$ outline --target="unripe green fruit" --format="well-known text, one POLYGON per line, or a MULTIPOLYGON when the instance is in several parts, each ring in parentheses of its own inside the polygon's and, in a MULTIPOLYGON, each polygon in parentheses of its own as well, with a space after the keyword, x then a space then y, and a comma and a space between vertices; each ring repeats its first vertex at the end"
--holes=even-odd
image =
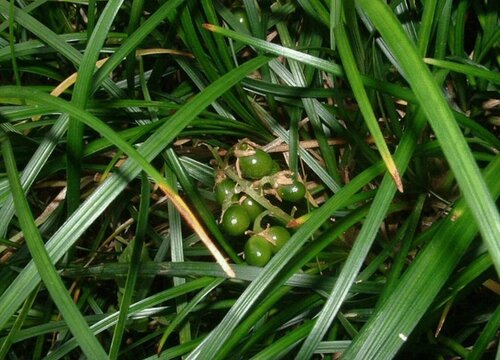
POLYGON ((259 149, 255 149, 255 154, 246 156, 239 157, 239 164, 242 175, 246 178, 255 179, 259 179, 266 175, 270 175, 273 168, 273 161, 270 155, 263 151, 259 149))
POLYGON ((241 205, 235 204, 227 208, 222 217, 222 226, 225 232, 230 235, 235 236, 242 235, 248 228, 250 224, 250 217, 246 211, 241 205))
POLYGON ((244 248, 245 258, 246 261, 249 265, 262 267, 266 265, 270 259, 272 254, 272 250, 271 245, 265 238, 259 235, 254 235, 247 241, 244 248))

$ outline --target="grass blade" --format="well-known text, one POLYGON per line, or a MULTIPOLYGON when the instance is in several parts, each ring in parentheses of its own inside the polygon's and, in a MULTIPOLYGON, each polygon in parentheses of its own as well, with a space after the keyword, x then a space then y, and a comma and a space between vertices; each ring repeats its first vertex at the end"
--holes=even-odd
POLYGON ((187 222, 197 234, 213 255, 216 260, 229 275, 234 275, 234 273, 223 256, 215 246, 201 224, 184 201, 171 187, 153 166, 136 150, 128 143, 121 138, 107 125, 95 117, 82 110, 77 108, 63 100, 35 90, 27 88, 13 87, 4 87, 0 89, 0 97, 16 96, 19 98, 42 104, 51 106, 55 109, 60 109, 92 128, 113 143, 122 151, 137 162, 145 172, 153 178, 163 192, 172 202, 187 222))
POLYGON ((120 306, 120 311, 117 323, 114 331, 109 353, 109 359, 117 359, 128 315, 129 307, 132 302, 137 279, 141 263, 141 257, 143 249, 143 245, 149 213, 150 195, 150 185, 147 176, 143 173, 141 177, 141 201, 139 207, 136 235, 135 234, 129 268, 120 306))
POLYGON ((358 3, 368 15, 400 63, 411 86, 442 147, 445 156, 448 161, 466 200, 471 209, 482 236, 487 245, 497 272, 500 273, 500 217, 495 204, 481 175, 480 171, 443 95, 425 64, 420 57, 416 48, 405 34, 399 22, 389 7, 383 2, 379 0, 358 0, 358 3))
MULTIPOLYGON (((57 261, 65 254, 78 238, 120 192, 132 178, 142 170, 135 163, 129 162, 122 165, 120 176, 112 176, 80 206, 78 210, 74 213, 47 243, 47 250, 52 258, 57 261)), ((269 58, 259 57, 244 64, 217 80, 186 105, 177 111, 170 121, 159 128, 155 134, 140 148, 140 152, 148 159, 152 159, 159 154, 166 145, 170 143, 181 130, 196 116, 233 84, 239 81, 247 74, 267 62, 269 58)), ((33 263, 27 265, 21 273, 0 298, 0 306, 3 310, 0 314, 0 327, 3 327, 19 306, 40 281, 33 263)))
POLYGON ((106 353, 95 337, 82 315, 74 303, 61 279, 44 246, 42 238, 36 226, 27 200, 23 192, 16 168, 14 153, 10 141, 5 133, 1 133, 1 146, 10 186, 13 196, 17 214, 27 243, 31 254, 42 279, 53 300, 61 312, 75 338, 86 355, 90 358, 99 359, 103 359, 107 357, 106 353))
MULTIPOLYGON (((383 180, 378 190, 364 224, 350 253, 348 258, 345 263, 338 280, 330 293, 327 301, 315 324, 313 329, 299 351, 298 357, 304 359, 310 358, 322 339, 340 308, 347 295, 350 288, 352 286, 377 233, 381 223, 396 191, 394 184, 391 177, 386 175, 383 180)), ((405 170, 415 149, 418 137, 425 124, 425 120, 421 114, 417 113, 411 124, 412 125, 405 133, 395 153, 395 159, 399 168, 405 170)))
POLYGON ((466 75, 479 77, 489 81, 495 84, 500 84, 500 73, 486 69, 480 66, 475 66, 467 64, 462 64, 450 61, 428 58, 424 59, 425 63, 438 67, 448 69, 455 72, 461 73, 466 75))
POLYGON ((351 49, 344 25, 340 23, 335 30, 336 41, 345 71, 357 102, 366 124, 370 131, 374 139, 376 145, 386 166, 394 181, 398 190, 403 193, 403 184, 397 168, 391 155, 379 126, 365 90, 351 49))
MULTIPOLYGON (((92 78, 96 68, 96 63, 109 30, 115 17, 124 0, 111 0, 107 2, 105 7, 88 42, 78 70, 77 80, 75 84, 72 100, 73 105, 81 109, 85 108, 90 96, 93 85, 92 78)), ((84 124, 77 120, 70 117, 69 122, 66 148, 68 161, 67 162, 67 209, 69 215, 79 206, 80 202, 81 158, 83 154, 84 124)))
MULTIPOLYGON (((433 239, 418 256, 401 279, 396 288, 363 328, 344 355, 344 359, 383 359, 392 358, 405 341, 441 288, 475 236, 477 229, 472 223, 472 211, 467 206, 465 201, 461 200, 439 228, 433 239)), ((500 156, 496 155, 496 160, 489 165, 485 177, 491 186, 493 196, 498 197, 500 193, 500 182, 496 181, 496 177, 500 169, 500 156)))

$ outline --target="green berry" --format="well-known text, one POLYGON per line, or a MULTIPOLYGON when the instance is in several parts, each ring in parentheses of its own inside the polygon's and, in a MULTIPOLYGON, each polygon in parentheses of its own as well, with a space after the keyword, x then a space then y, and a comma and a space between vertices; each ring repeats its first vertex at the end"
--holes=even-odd
POLYGON ((290 233, 284 227, 280 226, 274 226, 264 230, 265 236, 269 241, 271 245, 272 251, 273 254, 277 253, 290 238, 290 233))
POLYGON ((294 181, 291 185, 283 185, 279 186, 277 190, 280 197, 284 200, 290 202, 297 202, 304 198, 306 191, 304 184, 298 181, 294 181))
POLYGON ((238 22, 239 23, 244 26, 248 28, 249 26, 248 16, 247 15, 245 9, 241 7, 238 7, 234 9, 233 8, 232 12, 234 16, 235 16, 238 22))
POLYGON ((272 254, 272 250, 271 245, 263 236, 257 235, 253 235, 246 243, 244 249, 245 259, 248 264, 254 266, 259 266, 261 267, 266 265, 270 259, 272 254))
POLYGON ((235 194, 235 182, 234 182, 230 179, 226 178, 217 184, 215 188, 215 194, 216 200, 219 205, 222 205, 226 199, 232 199, 235 194))
POLYGON ((250 197, 246 196, 244 200, 241 202, 241 206, 246 210, 250 218, 251 222, 253 222, 257 217, 260 214, 264 211, 264 208, 258 203, 253 199, 250 197))
POLYGON ((227 208, 222 217, 222 226, 225 232, 230 235, 235 236, 242 235, 248 228, 250 224, 250 218, 247 212, 241 205, 235 204, 227 208))
POLYGON ((255 149, 255 154, 247 156, 243 156, 239 158, 239 165, 243 176, 247 178, 254 179, 259 179, 267 175, 271 174, 273 166, 273 160, 269 154, 259 149, 255 149))

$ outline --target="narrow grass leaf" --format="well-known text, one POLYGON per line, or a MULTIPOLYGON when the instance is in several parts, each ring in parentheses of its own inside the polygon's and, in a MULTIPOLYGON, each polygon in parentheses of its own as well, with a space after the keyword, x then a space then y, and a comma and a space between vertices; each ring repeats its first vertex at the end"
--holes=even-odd
MULTIPOLYGON (((317 319, 313 329, 303 344, 297 356, 300 359, 307 359, 311 357, 319 343, 323 338, 347 296, 349 289, 353 284, 360 269, 366 257, 378 231, 381 223, 389 207, 396 190, 392 177, 386 175, 382 181, 363 226, 351 251, 343 267, 338 279, 317 319)), ((404 134, 398 147, 395 153, 395 160, 401 170, 406 170, 417 143, 417 139, 425 124, 425 120, 421 113, 417 113, 410 126, 404 134)))
MULTIPOLYGON (((83 54, 78 71, 78 75, 72 98, 72 103, 76 108, 84 109, 88 101, 93 85, 92 78, 96 68, 96 63, 109 30, 117 13, 121 6, 124 0, 110 0, 106 4, 93 32, 87 43, 87 46, 83 54)), ((67 180, 67 210, 70 215, 79 206, 80 202, 81 160, 83 152, 84 138, 84 123, 70 117, 67 136, 67 144, 66 148, 67 164, 66 172, 67 180)))
POLYGON ((424 57, 427 53, 428 45, 430 41, 431 33, 433 27, 434 17, 436 6, 438 0, 428 0, 424 5, 423 13, 418 33, 418 46, 420 54, 424 57))
POLYGON ((484 353, 491 342, 494 338, 500 326, 500 304, 494 312, 478 338, 471 351, 466 358, 468 360, 477 360, 484 359, 484 353))
POLYGON ((83 110, 77 108, 63 100, 29 88, 11 87, 7 87, 0 88, 0 97, 10 93, 22 99, 28 99, 46 105, 51 105, 56 109, 60 109, 92 128, 112 142, 122 151, 137 162, 145 172, 153 178, 161 190, 173 203, 186 221, 197 234, 221 266, 230 276, 235 274, 221 253, 213 243, 201 224, 184 201, 171 187, 153 166, 136 150, 128 143, 121 138, 116 136, 116 133, 107 125, 83 110))
MULTIPOLYGON (((66 253, 79 237, 106 208, 126 186, 129 181, 140 172, 141 168, 131 161, 127 161, 121 168, 119 176, 112 176, 103 183, 58 230, 47 243, 47 250, 52 258, 57 261, 66 253)), ((173 115, 168 123, 163 124, 138 150, 150 160, 157 156, 179 133, 187 125, 222 93, 249 73, 257 69, 271 59, 265 57, 258 57, 233 70, 213 83, 173 115)), ((3 310, 0 314, 0 329, 4 325, 38 283, 40 278, 33 263, 29 263, 0 298, 0 306, 3 310)))
MULTIPOLYGON (((149 313, 155 313, 165 309, 165 307, 155 308, 155 306, 193 291, 206 287, 213 282, 213 278, 204 277, 190 281, 190 282, 172 288, 166 289, 149 297, 137 302, 130 306, 129 311, 130 316, 135 315, 143 311, 149 311, 149 313)), ((71 351, 78 345, 75 338, 72 338, 67 341, 47 356, 46 356, 45 360, 54 360, 62 358, 71 351)), ((110 314, 106 314, 105 318, 92 325, 91 328, 96 335, 116 324, 119 316, 119 312, 115 312, 110 314)), ((101 358, 106 359, 107 357, 101 358)))
POLYGON ((428 64, 460 73, 470 76, 478 77, 489 81, 495 84, 500 84, 500 74, 496 71, 492 71, 485 68, 481 66, 475 66, 467 64, 463 64, 450 61, 436 59, 430 58, 425 58, 424 61, 428 64))
MULTIPOLYGON (((313 129, 315 137, 318 142, 321 154, 326 167, 327 172, 330 174, 338 174, 338 171, 334 155, 328 143, 327 137, 325 133, 318 115, 314 108, 314 103, 313 99, 305 98, 301 98, 305 110, 313 129)), ((297 86, 306 87, 306 78, 301 66, 297 61, 289 60, 288 62, 293 78, 294 82, 297 86)), ((286 46, 291 46, 293 43, 285 23, 279 22, 276 26, 282 42, 286 46)), ((289 157, 296 157, 298 151, 297 142, 298 134, 294 131, 294 127, 290 126, 289 134, 290 142, 290 152, 294 152, 289 157)), ((295 122, 296 130, 298 126, 298 118, 295 122)), ((340 185, 336 183, 336 187, 340 187, 340 185)))
MULTIPOLYGON (((269 42, 255 38, 220 27, 210 24, 205 24, 204 27, 209 30, 230 38, 240 41, 267 53, 296 60, 305 64, 327 72, 339 76, 344 76, 345 74, 342 67, 330 61, 292 49, 269 42)), ((362 80, 365 85, 369 87, 408 101, 415 102, 416 100, 412 92, 405 88, 366 76, 361 75, 362 80)))
POLYGON ((75 337, 82 350, 89 358, 98 359, 103 359, 107 357, 106 353, 95 337, 85 320, 70 296, 47 252, 44 247, 42 238, 35 224, 33 216, 27 200, 23 192, 16 167, 15 156, 10 141, 5 133, 0 133, 1 144, 4 161, 9 179, 10 187, 13 194, 14 201, 18 218, 31 254, 41 277, 50 294, 52 299, 57 306, 67 323, 69 328, 75 337))
POLYGON ((119 308, 120 310, 119 317, 113 333, 109 354, 109 359, 117 359, 128 315, 129 307, 132 302, 141 263, 141 257, 143 250, 143 246, 149 215, 150 193, 151 189, 147 175, 142 172, 141 181, 141 193, 139 209, 137 219, 137 224, 136 231, 132 246, 132 254, 130 259, 130 263, 126 281, 119 308))
POLYGON ((17 317, 8 334, 5 338, 0 348, 0 358, 5 359, 10 348, 16 336, 18 336, 20 330, 24 322, 28 316, 38 294, 39 288, 36 288, 30 295, 26 300, 21 309, 17 317))
POLYGON ((179 311, 174 319, 170 322, 168 326, 165 330, 158 344, 157 352, 160 353, 163 347, 171 333, 181 324, 192 311, 206 296, 226 280, 223 278, 221 279, 215 279, 212 283, 208 285, 204 288, 198 293, 179 311))
POLYGON ((372 135, 383 160, 396 185, 397 189, 403 193, 403 184, 397 168, 391 155, 379 126, 373 110, 363 85, 356 63, 353 53, 349 44, 349 40, 346 33, 344 25, 340 23, 335 30, 336 41, 341 59, 348 79, 366 124, 372 135))
MULTIPOLYGON (((50 130, 26 166, 22 173, 21 182, 25 189, 30 187, 35 180, 50 155, 59 141, 67 130, 68 122, 68 116, 64 113, 50 130)), ((77 67, 82 58, 81 53, 64 40, 65 38, 56 34, 50 29, 34 18, 20 9, 16 8, 14 12, 14 17, 17 23, 24 27, 69 60, 77 67)), ((0 211, 0 235, 5 234, 8 225, 14 213, 14 207, 12 197, 10 197, 0 211)), ((103 87, 113 96, 118 97, 124 95, 123 91, 109 78, 103 77, 102 82, 103 87)), ((0 13, 8 18, 9 3, 4 0, 0 0, 0 13)), ((96 87, 102 83, 95 83, 96 87)))
MULTIPOLYGON (((169 202, 167 206, 168 210, 171 257, 172 262, 183 262, 185 257, 184 252, 181 216, 172 202, 169 202)), ((180 344, 189 342, 191 339, 191 329, 188 321, 179 331, 179 340, 180 344)), ((169 169, 166 175, 168 183, 173 189, 177 189, 177 179, 174 172, 169 169)), ((187 305, 185 297, 179 297, 176 301, 176 309, 178 313, 187 305)), ((186 281, 186 279, 178 277, 174 277, 173 280, 174 286, 183 285, 186 281)))
MULTIPOLYGON (((406 340, 436 296, 467 249, 477 232, 476 226, 472 225, 473 218, 471 209, 467 207, 466 201, 461 199, 434 236, 432 240, 418 256, 404 275, 393 292, 370 319, 344 355, 344 359, 383 359, 392 358, 404 344, 406 340)), ((488 166, 485 176, 495 198, 500 195, 500 183, 496 178, 500 168, 500 156, 497 155, 495 160, 488 166)))
POLYGON ((415 47, 402 30, 401 25, 389 7, 382 0, 358 0, 358 4, 368 15, 400 63, 411 86, 442 147, 445 156, 457 180, 465 199, 470 207, 481 234, 488 247, 496 269, 500 274, 500 217, 495 204, 488 190, 470 150, 454 118, 453 114, 442 93, 415 47))

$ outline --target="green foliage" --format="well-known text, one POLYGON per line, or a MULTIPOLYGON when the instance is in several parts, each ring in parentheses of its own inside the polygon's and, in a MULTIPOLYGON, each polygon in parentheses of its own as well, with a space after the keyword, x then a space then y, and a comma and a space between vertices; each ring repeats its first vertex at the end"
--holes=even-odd
POLYGON ((499 319, 500 221, 497 205, 500 192, 499 89, 500 17, 494 1, 440 0, 415 1, 227 0, 106 1, 22 2, 0 0, 0 259, 0 358, 25 358, 199 359, 209 354, 212 359, 333 358, 339 353, 346 359, 494 358, 497 352, 499 319), (187 211, 192 212, 231 265, 234 278, 215 261, 187 211), (227 230, 228 215, 236 207, 248 217, 239 231, 227 230), (48 94, 62 83, 59 97, 48 94), (235 144, 251 144, 252 149, 239 149, 235 144))

